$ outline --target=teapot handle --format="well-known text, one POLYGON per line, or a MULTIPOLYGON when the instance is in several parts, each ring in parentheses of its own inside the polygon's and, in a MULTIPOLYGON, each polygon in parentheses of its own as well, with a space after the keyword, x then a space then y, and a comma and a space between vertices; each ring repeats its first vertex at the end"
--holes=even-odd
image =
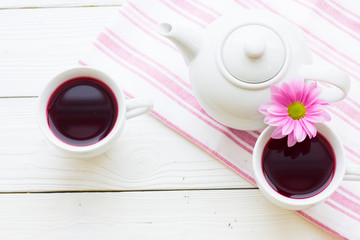
POLYGON ((313 65, 303 65, 300 70, 300 76, 307 80, 313 80, 320 81, 331 84, 337 88, 324 88, 324 89, 319 97, 329 102, 336 102, 341 100, 345 98, 349 91, 351 83, 350 81, 350 77, 346 74, 338 69, 327 66, 313 65))

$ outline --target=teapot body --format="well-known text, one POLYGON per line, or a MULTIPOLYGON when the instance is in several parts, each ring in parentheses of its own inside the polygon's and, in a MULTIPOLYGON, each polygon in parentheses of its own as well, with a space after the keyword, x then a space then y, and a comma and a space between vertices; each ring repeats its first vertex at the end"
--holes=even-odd
MULTIPOLYGON (((200 104, 209 115, 221 123, 232 128, 244 130, 256 130, 265 127, 264 121, 264 116, 257 111, 261 104, 271 101, 271 92, 270 88, 271 84, 278 84, 299 77, 301 65, 312 65, 311 54, 300 33, 289 24, 278 17, 267 13, 255 11, 244 11, 236 14, 222 17, 214 21, 206 30, 202 37, 202 43, 195 57, 189 62, 190 72, 190 81, 194 92, 200 104), (284 46, 284 60, 280 69, 276 75, 265 81, 255 83, 251 83, 240 80, 229 72, 224 63, 223 54, 225 41, 230 34, 238 29, 250 25, 262 26, 272 30, 278 35, 284 46)), ((251 70, 250 74, 256 74, 256 68, 251 70)))

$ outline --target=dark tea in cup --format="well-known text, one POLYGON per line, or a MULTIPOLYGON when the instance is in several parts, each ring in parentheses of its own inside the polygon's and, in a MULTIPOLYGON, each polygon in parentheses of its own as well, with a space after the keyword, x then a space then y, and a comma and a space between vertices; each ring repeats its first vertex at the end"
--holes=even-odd
POLYGON ((102 154, 111 148, 120 136, 127 120, 139 116, 148 112, 152 109, 153 104, 151 99, 138 97, 126 99, 125 95, 114 77, 99 69, 91 67, 74 67, 61 72, 53 77, 44 87, 39 97, 38 112, 39 127, 47 140, 60 151, 72 157, 83 158, 93 157, 102 154))
POLYGON ((107 136, 113 128, 117 119, 118 111, 118 105, 117 100, 112 90, 105 84, 101 81, 90 77, 76 77, 65 82, 58 87, 53 93, 48 101, 47 110, 47 118, 49 127, 55 136, 62 141, 68 144, 76 146, 85 146, 97 143, 107 136))
POLYGON ((307 137, 303 142, 297 143, 291 147, 287 147, 287 137, 280 139, 270 139, 265 146, 262 156, 262 169, 266 180, 271 187, 280 194, 288 198, 301 199, 312 197, 324 190, 328 186, 332 179, 336 166, 335 156, 334 151, 325 137, 320 134, 310 139, 307 137))
POLYGON ((270 138, 276 128, 271 126, 264 129, 257 140, 254 147, 252 163, 254 172, 255 180, 263 195, 275 204, 281 207, 294 210, 299 210, 309 208, 324 201, 333 194, 343 180, 360 180, 360 168, 346 164, 344 148, 339 138, 330 127, 325 124, 319 123, 315 125, 317 129, 317 136, 311 139, 305 139, 302 143, 297 143, 292 147, 287 147, 287 137, 278 140, 270 138))

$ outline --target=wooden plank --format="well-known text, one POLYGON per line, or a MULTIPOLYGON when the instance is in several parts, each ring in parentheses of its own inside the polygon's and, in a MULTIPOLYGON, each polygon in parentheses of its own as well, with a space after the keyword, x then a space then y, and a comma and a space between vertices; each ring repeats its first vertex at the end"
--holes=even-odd
POLYGON ((111 7, 81 8, 74 8, 26 9, 4 10, 0 10, 0 96, 32 96, 37 95, 40 87, 58 72, 66 68, 76 65, 79 57, 85 54, 92 41, 102 29, 104 25, 116 15, 119 7, 111 7))
POLYGON ((61 7, 85 7, 108 6, 118 6, 124 3, 125 0, 57 0, 53 1, 43 0, 33 0, 29 1, 19 0, 2 0, 0 3, 0 9, 21 8, 38 8, 61 7))
POLYGON ((19 239, 175 239, 268 239, 290 239, 294 240, 313 239, 339 239, 320 229, 293 212, 276 207, 265 199, 258 190, 218 190, 216 191, 185 191, 94 193, 30 194, 0 194, 0 239, 14 240, 19 239))
POLYGON ((164 189, 226 188, 248 188, 253 186, 225 166, 209 154, 179 135, 156 119, 149 115, 141 116, 127 121, 122 137, 110 151, 98 157, 89 159, 72 159, 59 152, 48 143, 39 130, 36 116, 37 98, 0 98, 0 192, 56 191, 99 190, 164 189))

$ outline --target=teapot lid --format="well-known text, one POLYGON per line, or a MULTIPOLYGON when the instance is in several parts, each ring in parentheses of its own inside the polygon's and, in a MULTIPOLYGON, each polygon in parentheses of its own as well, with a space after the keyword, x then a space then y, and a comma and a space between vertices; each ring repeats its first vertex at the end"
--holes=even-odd
POLYGON ((284 64, 286 55, 284 43, 278 34, 270 28, 263 25, 253 24, 249 24, 237 28, 228 35, 224 42, 222 50, 222 59, 225 67, 232 76, 241 81, 248 83, 260 83, 265 82, 271 79, 279 73, 284 64))

